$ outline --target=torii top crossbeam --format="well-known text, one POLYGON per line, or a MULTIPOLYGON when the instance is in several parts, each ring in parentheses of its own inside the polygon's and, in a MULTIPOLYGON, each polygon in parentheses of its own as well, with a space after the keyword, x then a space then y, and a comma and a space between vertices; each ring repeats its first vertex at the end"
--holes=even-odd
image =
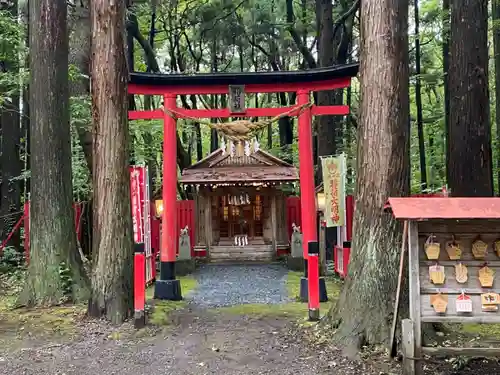
POLYGON ((273 117, 283 115, 298 116, 299 159, 300 163, 299 176, 300 180, 302 223, 304 250, 304 259, 308 257, 307 247, 309 242, 317 242, 313 159, 311 122, 313 115, 346 115, 350 112, 348 106, 316 106, 310 104, 310 92, 347 88, 360 69, 358 63, 303 71, 288 71, 245 73, 187 74, 167 74, 131 73, 129 79, 128 94, 157 95, 163 96, 164 108, 150 111, 129 111, 129 120, 146 119, 164 119, 163 164, 163 187, 162 192, 163 206, 160 257, 161 264, 160 278, 155 285, 155 297, 163 299, 180 299, 180 285, 175 278, 176 243, 178 238, 176 221, 177 179, 177 154, 176 122, 177 118, 273 117), (184 109, 177 106, 177 95, 216 94, 231 94, 231 85, 243 88, 237 100, 243 100, 243 106, 237 111, 228 108, 218 109, 184 109), (244 93, 272 93, 274 92, 295 92, 297 96, 297 106, 281 108, 244 108, 244 93))

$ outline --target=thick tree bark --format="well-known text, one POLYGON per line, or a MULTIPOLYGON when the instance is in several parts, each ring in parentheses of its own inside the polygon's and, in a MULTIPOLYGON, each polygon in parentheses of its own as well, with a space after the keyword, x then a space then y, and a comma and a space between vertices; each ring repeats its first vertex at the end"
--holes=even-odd
POLYGON ((420 171, 420 180, 421 184, 420 189, 424 192, 428 186, 425 148, 425 141, 423 123, 422 92, 421 77, 420 78, 421 70, 421 52, 420 47, 419 18, 419 0, 414 0, 414 12, 415 34, 415 98, 417 122, 417 127, 419 151, 420 171))
MULTIPOLYGON (((492 0, 492 16, 494 24, 493 33, 494 62, 495 64, 495 107, 496 133, 496 137, 497 151, 500 147, 500 28, 498 23, 500 20, 500 3, 498 3, 498 0, 492 0)), ((500 196, 500 156, 497 152, 496 158, 497 156, 497 184, 499 191, 500 196)))
MULTIPOLYGON (((22 180, 19 178, 22 173, 22 164, 20 158, 21 131, 19 105, 20 95, 20 87, 18 86, 13 89, 13 94, 1 103, 0 112, 1 142, 0 148, 1 152, 1 156, 0 163, 1 167, 0 202, 0 240, 5 239, 13 229, 16 223, 22 215, 21 208, 21 184, 22 180)), ((16 77, 19 72, 19 63, 17 57, 14 52, 12 61, 0 61, 0 73, 4 70, 15 74, 16 77)), ((13 18, 17 17, 17 9, 18 5, 17 1, 11 1, 3 5, 0 2, 0 10, 6 10, 11 14, 13 18)), ((20 245, 20 231, 17 230, 6 245, 19 249, 20 245)))
POLYGON ((450 105, 449 159, 447 169, 447 180, 453 196, 493 196, 492 158, 488 79, 488 0, 451 0, 450 55, 449 85, 450 105))
POLYGON ((93 2, 91 9, 92 31, 92 80, 93 142, 93 186, 94 190, 93 207, 94 214, 93 231, 93 251, 97 254, 92 277, 92 294, 88 309, 89 315, 97 317, 105 316, 109 320, 115 323, 120 323, 130 316, 132 304, 132 280, 133 248, 128 164, 129 160, 129 140, 127 114, 127 73, 125 49, 125 3, 118 0, 102 0, 93 2))
POLYGON ((30 35, 30 63, 31 81, 30 85, 31 135, 31 229, 30 234, 31 256, 26 283, 20 301, 24 305, 46 305, 60 303, 66 296, 75 302, 88 299, 88 280, 85 276, 77 246, 72 207, 73 198, 72 193, 71 144, 69 114, 67 9, 66 0, 30 0, 30 29, 38 31, 30 35), (60 271, 69 267, 71 277, 67 278, 62 277, 60 271))
POLYGON ((390 326, 390 318, 393 308, 393 293, 395 293, 399 258, 400 227, 390 214, 382 212, 388 197, 406 195, 409 190, 409 108, 408 15, 408 0, 380 0, 362 3, 361 12, 361 50, 360 83, 361 95, 357 161, 356 209, 354 224, 354 238, 348 277, 338 302, 329 312, 329 320, 338 328, 335 337, 346 349, 346 354, 353 356, 360 344, 388 342, 390 326))
POLYGON ((450 157, 449 154, 450 148, 448 147, 449 141, 450 123, 449 119, 450 109, 449 84, 448 85, 449 76, 450 54, 450 0, 443 0, 443 18, 442 22, 443 32, 443 42, 442 46, 443 64, 443 77, 444 99, 444 104, 445 114, 444 118, 445 152, 445 157, 446 175, 448 175, 447 169, 449 164, 450 157))

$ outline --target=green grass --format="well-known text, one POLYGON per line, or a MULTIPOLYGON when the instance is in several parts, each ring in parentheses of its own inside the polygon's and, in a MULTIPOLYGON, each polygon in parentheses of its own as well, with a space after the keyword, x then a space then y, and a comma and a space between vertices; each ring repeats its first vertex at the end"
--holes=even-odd
MULTIPOLYGON (((305 320, 307 316, 307 303, 303 303, 299 302, 300 282, 303 273, 299 272, 289 271, 286 283, 288 295, 293 301, 282 304, 245 304, 214 309, 218 312, 224 312, 237 315, 245 315, 259 318, 264 317, 286 317, 295 320, 305 320)), ((342 285, 339 281, 327 276, 326 281, 327 290, 329 301, 321 304, 320 309, 322 313, 326 313, 329 309, 331 305, 338 298, 342 285)))
POLYGON ((491 337, 500 338, 500 324, 488 324, 473 323, 469 324, 461 324, 460 331, 464 333, 478 336, 483 337, 491 337))
MULTIPOLYGON (((165 326, 171 324, 171 313, 177 310, 184 308, 186 305, 186 301, 154 301, 154 307, 149 317, 149 322, 154 325, 161 326, 165 326)), ((182 294, 185 295, 196 288, 197 284, 196 280, 190 276, 184 276, 182 277, 177 277, 180 281, 182 294)), ((150 300, 153 299, 154 289, 154 285, 146 289, 146 300, 150 300)))
MULTIPOLYGON (((289 271, 287 281, 287 286, 289 298, 298 299, 300 291, 300 280, 303 275, 302 272, 289 271)), ((340 293, 342 286, 341 281, 332 277, 325 277, 326 286, 329 299, 336 300, 340 293)))

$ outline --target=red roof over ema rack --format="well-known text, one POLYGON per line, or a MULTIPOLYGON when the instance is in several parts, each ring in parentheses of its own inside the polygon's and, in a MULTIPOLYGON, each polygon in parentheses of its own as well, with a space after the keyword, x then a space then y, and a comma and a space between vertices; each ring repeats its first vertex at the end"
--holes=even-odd
POLYGON ((388 199, 388 203, 385 208, 391 210, 396 219, 417 220, 440 219, 454 219, 458 220, 473 219, 500 219, 500 198, 460 197, 453 198, 451 197, 396 197, 388 199))

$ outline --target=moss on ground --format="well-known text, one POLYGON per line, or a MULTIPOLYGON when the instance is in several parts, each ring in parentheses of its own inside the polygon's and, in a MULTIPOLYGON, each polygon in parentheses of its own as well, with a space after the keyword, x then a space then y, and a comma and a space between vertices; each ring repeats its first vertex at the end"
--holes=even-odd
MULTIPOLYGON (((149 315, 148 322, 154 325, 161 326, 165 326, 170 325, 172 321, 171 317, 171 313, 177 310, 183 309, 186 305, 186 301, 165 301, 153 300, 151 304, 153 305, 152 311, 149 315)), ((198 282, 191 276, 183 276, 178 278, 181 284, 181 289, 183 296, 196 288, 198 282)), ((146 290, 146 300, 148 301, 153 299, 154 291, 154 284, 146 290)))
POLYGON ((23 345, 23 342, 34 340, 38 341, 43 340, 62 340, 69 339, 77 334, 75 322, 83 317, 87 311, 85 305, 66 305, 47 308, 28 309, 22 308, 14 308, 16 300, 15 296, 8 295, 0 296, 0 350, 13 350, 23 345))
MULTIPOLYGON (((303 273, 294 271, 290 271, 287 276, 286 285, 290 302, 281 304, 245 304, 219 308, 214 310, 218 312, 223 312, 238 315, 245 315, 259 318, 266 317, 288 317, 294 320, 305 321, 307 316, 307 304, 299 302, 300 282, 303 273)), ((326 277, 326 284, 329 301, 321 304, 320 309, 322 313, 326 313, 329 309, 332 303, 336 301, 339 295, 342 286, 340 281, 331 277, 326 277)))

